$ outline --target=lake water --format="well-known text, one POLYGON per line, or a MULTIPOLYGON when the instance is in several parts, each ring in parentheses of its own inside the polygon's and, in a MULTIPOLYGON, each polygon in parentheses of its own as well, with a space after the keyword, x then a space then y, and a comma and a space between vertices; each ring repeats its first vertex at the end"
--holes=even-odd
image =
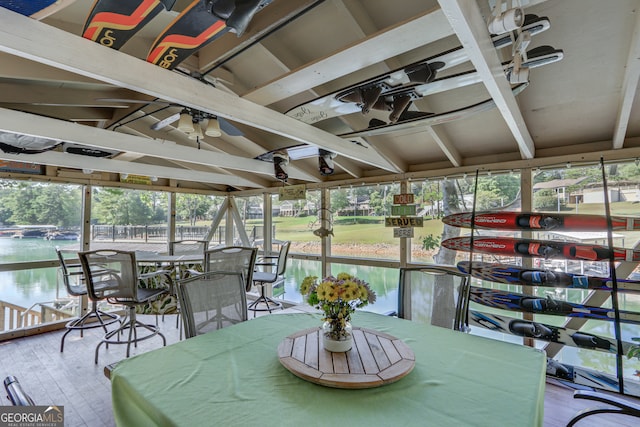
MULTIPOLYGON (((52 301, 58 296, 66 297, 66 291, 62 282, 58 285, 56 268, 41 269, 6 272, 0 272, 0 299, 24 307, 28 307, 35 303, 52 301)), ((24 239, 0 238, 0 263, 47 260, 56 259, 55 246, 63 247, 68 246, 77 247, 79 242, 69 241, 52 241, 41 239, 24 239)))
MULTIPOLYGON (((13 272, 0 272, 0 299, 24 307, 29 307, 35 303, 52 301, 59 297, 66 297, 66 291, 60 279, 56 268, 17 271, 13 272)), ((376 304, 366 307, 366 310, 383 313, 397 310, 398 271, 394 269, 387 269, 361 266, 333 265, 334 274, 344 271, 356 275, 362 279, 368 281, 376 293, 378 298, 376 304)), ((50 241, 42 239, 22 239, 0 238, 0 263, 45 260, 51 260, 56 259, 55 246, 78 249, 78 242, 72 241, 50 241)), ((298 289, 298 285, 304 277, 311 275, 320 276, 320 262, 310 261, 291 259, 288 262, 282 298, 294 302, 302 302, 303 298, 298 289)))

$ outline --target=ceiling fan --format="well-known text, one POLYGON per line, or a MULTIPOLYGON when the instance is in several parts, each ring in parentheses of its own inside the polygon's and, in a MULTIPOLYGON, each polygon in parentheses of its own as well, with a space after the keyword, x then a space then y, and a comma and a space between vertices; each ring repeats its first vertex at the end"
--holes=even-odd
MULTIPOLYGON (((195 109, 164 101, 154 100, 149 101, 132 99, 106 98, 98 98, 99 101, 149 105, 154 104, 162 105, 166 108, 173 107, 182 107, 181 111, 155 123, 150 126, 151 130, 158 131, 177 121, 178 121, 177 129, 187 134, 192 139, 202 138, 205 135, 213 137, 220 137, 223 132, 230 136, 244 136, 243 132, 227 120, 209 113, 203 112, 195 109), (201 129, 205 124, 205 130, 201 129)), ((138 118, 139 119, 154 113, 151 113, 138 118)), ((137 120, 136 118, 126 123, 137 120)))
POLYGON ((152 130, 160 130, 174 122, 178 121, 177 129, 186 133, 194 139, 203 136, 202 127, 207 120, 206 126, 204 131, 204 135, 215 137, 221 136, 221 131, 230 136, 242 136, 243 132, 226 120, 211 114, 184 107, 181 112, 172 115, 150 126, 152 130))

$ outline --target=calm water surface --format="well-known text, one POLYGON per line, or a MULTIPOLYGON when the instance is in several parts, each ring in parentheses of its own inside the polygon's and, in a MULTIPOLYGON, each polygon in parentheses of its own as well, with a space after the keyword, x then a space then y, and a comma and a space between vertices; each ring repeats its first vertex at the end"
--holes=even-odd
MULTIPOLYGON (((60 279, 56 268, 39 269, 10 272, 0 272, 0 299, 24 307, 29 307, 35 303, 52 301, 59 297, 66 297, 66 291, 60 279)), ((366 307, 370 311, 382 313, 396 310, 397 304, 397 294, 398 274, 397 270, 359 266, 333 265, 334 274, 344 271, 348 272, 368 281, 376 293, 378 298, 376 304, 366 307)), ((72 241, 50 241, 42 239, 22 239, 0 238, 0 263, 46 260, 56 259, 55 246, 78 249, 78 242, 72 241)), ((284 299, 294 302, 302 302, 303 298, 298 289, 298 285, 304 277, 311 275, 319 276, 320 262, 290 259, 287 266, 286 278, 282 295, 284 299)))
MULTIPOLYGON (((35 303, 53 301, 57 295, 63 297, 67 295, 62 282, 58 288, 57 268, 40 269, 11 272, 0 272, 0 299, 24 307, 28 307, 35 303)), ((56 259, 55 247, 77 247, 78 242, 70 241, 50 241, 42 239, 24 239, 0 238, 0 263, 48 260, 56 259)))

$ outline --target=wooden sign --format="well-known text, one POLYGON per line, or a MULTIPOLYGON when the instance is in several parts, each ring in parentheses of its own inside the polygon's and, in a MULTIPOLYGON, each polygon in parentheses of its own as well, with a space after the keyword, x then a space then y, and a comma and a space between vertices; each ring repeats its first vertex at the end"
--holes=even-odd
POLYGON ((289 200, 293 200, 306 199, 306 185, 292 185, 288 186, 279 188, 279 201, 289 200))
POLYGON ((44 174, 44 166, 36 164, 16 161, 4 160, 0 160, 0 172, 15 172, 29 174, 44 174))
POLYGON ((410 205, 392 205, 391 208, 391 215, 396 216, 412 216, 416 215, 416 206, 417 205, 414 204, 410 205))
POLYGON ((120 181, 123 182, 135 184, 150 185, 152 181, 151 177, 143 175, 127 174, 126 175, 120 174, 120 181))
POLYGON ((393 237, 396 238, 413 238, 414 236, 414 229, 412 228, 394 228, 393 231, 393 237))
POLYGON ((406 204, 410 204, 414 203, 414 194, 412 193, 407 193, 405 194, 397 194, 393 196, 393 204, 398 204, 402 205, 406 204))
POLYGON ((385 217, 385 227, 423 227, 423 217, 385 217))

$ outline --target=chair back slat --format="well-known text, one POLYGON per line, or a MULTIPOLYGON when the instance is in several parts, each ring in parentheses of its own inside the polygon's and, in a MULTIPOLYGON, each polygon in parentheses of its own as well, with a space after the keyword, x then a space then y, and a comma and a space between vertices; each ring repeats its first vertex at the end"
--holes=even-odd
POLYGON ((237 272, 242 274, 247 292, 251 289, 253 282, 253 271, 255 267, 257 252, 257 248, 234 246, 229 247, 218 248, 205 251, 205 261, 204 272, 227 271, 237 272))
POLYGON ((178 295, 183 316, 186 337, 189 338, 248 320, 245 286, 241 273, 235 272, 205 272, 205 273, 182 280, 177 283, 178 295))
POLYGON ((79 270, 76 264, 73 273, 67 264, 60 247, 56 246, 55 250, 59 261, 63 282, 68 293, 73 296, 82 296, 88 294, 87 288, 82 279, 82 274, 79 270), (71 281, 73 275, 75 279, 81 279, 79 280, 71 281))
POLYGON ((133 301, 137 299, 138 276, 135 252, 128 251, 108 250, 95 250, 97 251, 78 252, 83 269, 90 297, 93 299, 103 299, 107 298, 123 302, 129 300, 133 301))
POLYGON ((276 275, 280 276, 284 275, 288 258, 288 254, 291 242, 288 241, 283 242, 279 252, 276 275))
POLYGON ((466 323, 468 307, 468 290, 469 282, 466 274, 451 269, 423 267, 407 267, 400 270, 397 317, 465 332, 468 328, 466 323), (424 295, 438 295, 431 299, 425 300, 424 295))
POLYGON ((173 241, 169 243, 169 251, 170 255, 202 254, 208 250, 208 246, 209 242, 202 240, 181 240, 177 241, 173 241))

